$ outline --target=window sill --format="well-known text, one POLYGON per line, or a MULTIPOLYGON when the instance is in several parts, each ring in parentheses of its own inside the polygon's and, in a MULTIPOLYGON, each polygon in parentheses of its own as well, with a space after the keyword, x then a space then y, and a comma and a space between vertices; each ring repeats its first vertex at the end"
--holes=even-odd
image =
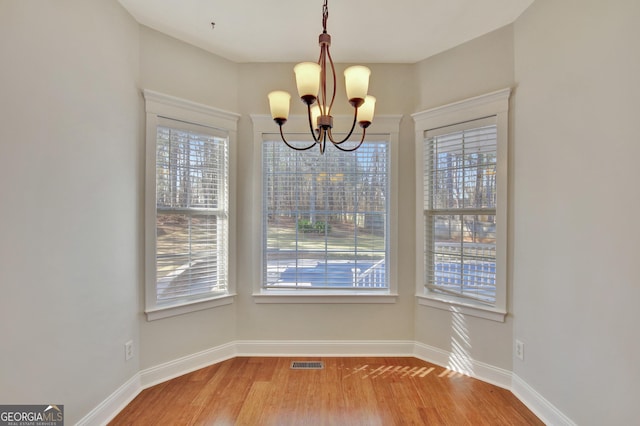
POLYGON ((397 294, 369 292, 341 292, 337 291, 329 292, 324 291, 320 292, 311 292, 309 291, 299 292, 293 291, 279 291, 254 293, 253 298, 255 303, 288 304, 388 304, 395 303, 398 296, 397 294))
POLYGON ((178 305, 174 305, 166 307, 159 307, 144 311, 147 317, 147 321, 152 321, 198 311, 232 304, 234 300, 235 294, 228 294, 208 299, 186 302, 178 305))
POLYGON ((426 306, 448 311, 454 312, 499 322, 505 322, 506 311, 498 308, 477 304, 472 302, 456 300, 456 299, 438 295, 439 296, 423 294, 425 295, 418 294, 416 296, 418 300, 418 304, 422 306, 426 306))

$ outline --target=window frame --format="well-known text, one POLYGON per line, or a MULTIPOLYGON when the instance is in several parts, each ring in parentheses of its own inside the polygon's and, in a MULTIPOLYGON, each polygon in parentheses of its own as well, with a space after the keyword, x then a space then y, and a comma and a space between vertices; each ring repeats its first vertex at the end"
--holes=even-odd
POLYGON ((419 305, 432 307, 449 311, 455 309, 462 313, 503 323, 507 314, 507 239, 508 219, 507 215, 508 197, 508 132, 510 87, 483 95, 412 114, 415 124, 416 174, 416 295, 419 305), (427 244, 425 231, 424 174, 425 170, 423 145, 428 131, 493 116, 496 118, 497 132, 496 182, 497 190, 496 221, 496 300, 494 305, 489 305, 469 299, 430 291, 425 285, 425 245, 427 244))
POLYGON ((148 321, 174 316, 233 303, 235 294, 235 168, 237 129, 237 122, 240 116, 237 114, 149 90, 143 90, 146 117, 145 206, 145 312, 148 321), (204 296, 178 300, 170 304, 156 304, 157 275, 156 270, 156 149, 157 128, 162 125, 163 118, 207 127, 221 131, 228 136, 228 195, 227 288, 224 294, 211 297, 204 296))
MULTIPOLYGON (((253 235, 260 239, 253 246, 253 264, 260 266, 252 272, 253 288, 253 298, 255 303, 395 303, 397 299, 397 197, 398 190, 397 177, 398 138, 401 115, 376 116, 374 122, 367 130, 367 136, 372 136, 379 140, 383 137, 389 144, 389 193, 388 259, 389 287, 385 291, 375 290, 350 290, 330 289, 308 290, 300 291, 294 289, 271 291, 262 288, 263 252, 262 236, 264 231, 262 222, 263 192, 262 142, 279 138, 278 128, 269 115, 251 115, 254 137, 254 151, 253 160, 255 205, 253 217, 253 235)), ((285 128, 285 135, 299 134, 303 137, 309 137, 307 116, 290 116, 285 128)), ((354 117, 336 116, 334 120, 334 129, 348 129, 354 117)), ((336 148, 328 145, 327 150, 336 148)))

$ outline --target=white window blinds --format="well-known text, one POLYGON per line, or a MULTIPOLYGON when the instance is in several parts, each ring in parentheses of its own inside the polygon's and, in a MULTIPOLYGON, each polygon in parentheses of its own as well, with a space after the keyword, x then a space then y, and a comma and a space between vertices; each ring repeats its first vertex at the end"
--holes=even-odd
POLYGON ((213 296, 225 293, 227 289, 228 179, 228 137, 222 132, 209 128, 167 119, 160 119, 157 129, 156 154, 156 302, 159 306, 181 301, 213 296))
POLYGON ((423 146, 424 164, 425 276, 425 285, 430 291, 453 295, 493 305, 496 300, 496 175, 497 129, 495 116, 453 126, 427 131, 423 146))
POLYGON ((369 290, 388 290, 388 209, 390 151, 388 142, 366 142, 355 152, 345 152, 329 148, 322 156, 314 149, 301 152, 293 150, 277 140, 266 140, 262 144, 263 193, 263 289, 284 289, 313 290, 324 289, 357 290, 365 287, 369 290))

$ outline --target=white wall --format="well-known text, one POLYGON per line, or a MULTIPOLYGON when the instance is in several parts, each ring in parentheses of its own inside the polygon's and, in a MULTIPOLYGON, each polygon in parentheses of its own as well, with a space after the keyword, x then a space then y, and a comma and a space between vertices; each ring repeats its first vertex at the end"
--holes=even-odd
POLYGON ((54 2, 1 0, 0 5, 0 285, 0 403, 64 404, 67 424, 75 423, 139 370, 138 358, 125 362, 124 342, 132 338, 138 351, 138 290, 142 275, 141 218, 141 113, 137 85, 138 63, 138 24, 114 1, 59 0, 54 2))
POLYGON ((537 0, 514 25, 516 94, 515 99, 514 264, 514 336, 525 342, 525 361, 514 360, 513 372, 579 425, 625 425, 638 423, 638 382, 640 378, 638 326, 640 322, 639 242, 640 183, 640 146, 637 128, 639 114, 640 38, 640 3, 634 0, 596 1, 565 1, 537 0))
MULTIPOLYGON (((416 64, 417 91, 419 95, 414 112, 416 112, 513 86, 513 35, 512 26, 507 26, 457 47, 427 59, 416 64)), ((512 364, 511 354, 513 306, 509 301, 508 306, 509 315, 503 323, 424 306, 416 306, 415 323, 415 340, 424 344, 448 351, 459 356, 509 370, 512 364)), ((407 161, 407 167, 416 168, 408 162, 413 160, 414 154, 407 161)), ((510 278, 507 284, 508 293, 512 292, 510 278)), ((512 261, 509 258, 508 271, 512 261)), ((511 209, 508 217, 512 217, 511 209)))

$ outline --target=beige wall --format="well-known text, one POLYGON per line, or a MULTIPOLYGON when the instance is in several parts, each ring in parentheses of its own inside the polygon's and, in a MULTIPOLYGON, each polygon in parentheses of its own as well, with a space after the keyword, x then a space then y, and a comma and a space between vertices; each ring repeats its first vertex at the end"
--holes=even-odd
POLYGON ((515 98, 514 219, 514 336, 525 341, 525 361, 514 360, 513 371, 579 425, 626 425, 639 423, 637 414, 640 341, 638 337, 640 286, 638 271, 640 229, 637 225, 637 214, 640 210, 640 169, 637 163, 640 153, 637 124, 639 114, 640 38, 640 3, 634 0, 598 1, 568 1, 536 0, 514 26, 516 94, 515 98))
POLYGON ((138 352, 138 295, 142 274, 141 205, 142 147, 139 137, 142 127, 138 81, 138 25, 114 0, 63 0, 52 2, 2 0, 0 4, 0 248, 0 404, 64 404, 67 424, 74 424, 139 370, 138 358, 125 362, 123 342, 132 339, 138 352))
MULTIPOLYGON (((238 65, 141 25, 140 30, 140 89, 148 89, 233 112, 237 111, 238 65)), ((231 305, 148 322, 144 313, 144 284, 140 282, 140 305, 138 310, 140 322, 140 369, 148 368, 233 341, 236 337, 236 306, 231 305)))
POLYGON ((513 27, 509 25, 437 55, 416 63, 417 83, 418 101, 413 112, 421 111, 471 97, 481 95, 512 86, 514 80, 513 59, 513 27))
MULTIPOLYGON (((251 294, 260 272, 255 268, 237 267, 236 305, 149 322, 140 314, 141 368, 146 368, 238 339, 275 340, 411 340, 413 336, 413 316, 415 279, 414 254, 414 220, 413 129, 411 119, 406 116, 401 125, 399 176, 399 260, 398 284, 400 296, 398 303, 390 305, 278 305, 254 303, 251 294), (226 324, 222 329, 216 324, 226 324)), ((158 91, 242 114, 239 124, 238 133, 236 253, 239 264, 256 264, 255 247, 261 244, 259 230, 255 228, 254 212, 260 208, 260 193, 254 190, 253 160, 254 150, 250 114, 269 114, 266 94, 275 88, 282 88, 297 93, 291 64, 235 64, 141 26, 140 49, 140 87, 158 91)), ((377 96, 379 103, 378 114, 408 114, 415 103, 415 93, 410 83, 414 79, 413 66, 373 64, 370 91, 377 96)), ((350 106, 339 98, 335 106, 335 114, 348 114, 350 106)), ((303 105, 291 104, 294 112, 303 113, 303 105)), ((337 65, 340 75, 345 66, 337 65)), ((344 91, 340 81, 339 94, 344 91)))
MULTIPOLYGON (((638 340, 636 326, 640 319, 635 304, 640 298, 636 264, 639 233, 634 214, 640 207, 636 161, 640 156, 634 125, 638 110, 640 63, 637 46, 640 6, 636 1, 589 2, 538 0, 516 23, 414 65, 373 65, 371 90, 379 99, 378 114, 403 114, 399 148, 398 304, 382 305, 257 305, 250 296, 257 274, 249 268, 237 268, 237 300, 233 305, 150 322, 143 317, 143 105, 139 90, 145 88, 243 114, 239 126, 236 258, 251 262, 260 239, 250 212, 259 206, 259 194, 253 186, 253 138, 249 114, 267 114, 266 92, 277 87, 295 92, 290 64, 235 64, 138 25, 113 0, 41 2, 0 0, 0 93, 0 183, 0 282, 2 286, 0 333, 0 403, 63 402, 69 423, 76 422, 140 370, 236 340, 413 340, 451 352, 459 344, 475 360, 512 371, 578 424, 632 424, 635 420, 638 340), (514 87, 511 139, 509 314, 505 323, 460 316, 415 304, 415 183, 413 126, 408 114, 506 87, 514 87), (512 338, 525 341, 525 361, 512 360, 512 338), (123 342, 133 338, 137 356, 125 363, 123 342)), ((347 112, 343 102, 338 101, 336 114, 347 112)))
MULTIPOLYGON (((256 268, 238 268, 238 338, 245 340, 411 340, 413 336, 413 321, 414 267, 399 268, 398 278, 399 296, 398 302, 390 305, 362 304, 255 304, 251 295, 253 287, 260 278, 260 271, 256 268)), ((253 259, 252 264, 259 265, 259 259, 255 259, 255 248, 260 246, 261 238, 255 213, 260 211, 261 196, 254 186, 256 178, 252 166, 255 154, 251 121, 246 117, 250 114, 269 114, 267 93, 277 88, 288 90, 292 95, 292 114, 304 114, 304 105, 296 99, 296 91, 292 68, 294 64, 243 64, 240 69, 239 104, 243 117, 240 122, 240 141, 238 187, 240 193, 238 208, 238 259, 253 259)), ((412 67, 405 65, 373 65, 370 92, 378 98, 378 114, 399 114, 410 111, 414 95, 411 89, 412 67)), ((410 156, 406 156, 399 161, 400 180, 399 201, 400 235, 407 237, 400 240, 399 257, 412 260, 413 256, 413 245, 410 240, 413 234, 413 167, 410 156)), ((334 110, 337 115, 350 113, 350 107, 346 101, 341 81, 334 110)), ((401 154, 406 155, 406 146, 411 146, 413 137, 412 128, 403 127, 400 134, 401 154)), ((336 65, 338 75, 342 75, 345 65, 336 65)), ((273 131, 278 131, 274 122, 273 131)))
MULTIPOLYGON (((513 63, 513 39, 512 26, 507 26, 457 47, 427 59, 416 64, 418 100, 416 112, 513 86, 514 82, 513 63)), ((508 309, 510 313, 504 323, 463 315, 425 306, 416 306, 415 325, 415 340, 466 357, 505 369, 510 370, 512 363, 512 307, 509 302, 508 309)), ((511 293, 512 283, 508 279, 507 290, 511 293)), ((511 259, 506 269, 511 270, 511 259)), ((510 210, 509 217, 513 216, 510 210)))
MULTIPOLYGON (((421 306, 415 317, 415 176, 413 123, 408 114, 416 111, 416 105, 428 107, 465 98, 513 85, 513 57, 512 30, 509 26, 457 48, 415 65, 369 64, 372 69, 371 93, 378 98, 377 114, 403 114, 399 142, 398 245, 398 303, 390 305, 318 305, 256 304, 251 296, 255 283, 261 278, 255 268, 238 268, 237 292, 236 339, 247 340, 412 340, 416 337, 423 343, 450 351, 452 342, 451 314, 421 306), (447 92, 446 87, 456 88, 447 92)), ((260 64, 238 64, 237 73, 231 80, 237 81, 237 112, 242 114, 239 125, 237 224, 237 258, 257 264, 255 247, 261 244, 255 213, 260 207, 260 194, 254 187, 254 145, 250 114, 269 114, 266 94, 275 88, 296 92, 291 64, 260 64)), ((182 74, 168 73, 146 65, 160 62, 147 58, 178 55, 183 69, 189 69, 211 55, 143 27, 141 80, 154 83, 153 90, 170 90, 169 94, 187 97, 194 81, 182 89, 182 74)), ((474 343, 468 355, 488 363, 505 368, 511 367, 511 324, 468 318, 469 340, 474 343)), ((153 349, 153 362, 159 362, 170 354, 164 346, 163 324, 142 324, 143 349, 153 349)), ((189 340, 201 349, 224 336, 233 337, 224 333, 202 340, 203 336, 192 330, 204 330, 199 319, 190 320, 188 315, 179 319, 182 326, 174 329, 178 334, 183 326, 189 330, 189 340)), ((349 113, 349 106, 338 98, 335 108, 336 115, 349 113)), ((205 84, 208 91, 215 91, 221 80, 209 79, 205 84)), ((226 108, 226 98, 208 100, 209 105, 226 108)), ((292 101, 292 114, 303 114, 303 104, 292 101)), ((151 366, 151 355, 143 355, 142 366, 151 366)), ((214 57, 226 70, 232 65, 214 57)), ((212 72, 206 71, 198 77, 206 80, 212 72)), ((174 348, 170 355, 175 356, 177 352, 191 353, 174 348)), ((339 64, 336 71, 340 74, 346 65, 339 64)), ((338 94, 344 91, 339 81, 338 94)), ((178 320, 164 320, 168 325, 178 320)), ((211 321, 219 315, 212 313, 211 321)))
POLYGON ((238 79, 238 65, 223 58, 211 54, 200 49, 163 34, 144 26, 140 26, 140 80, 141 89, 148 89, 229 111, 237 111, 238 107, 237 97, 238 79))
MULTIPOLYGON (((415 146, 412 120, 409 115, 421 108, 437 106, 513 85, 513 32, 511 25, 414 65, 368 64, 372 69, 371 93, 378 98, 377 114, 403 114, 399 143, 398 240, 398 302, 392 305, 288 304, 256 304, 251 296, 254 286, 261 276, 256 268, 238 268, 236 312, 230 307, 222 312, 217 310, 149 323, 143 322, 141 328, 142 366, 146 367, 219 344, 235 339, 244 340, 413 340, 451 352, 461 338, 452 323, 464 319, 466 356, 505 369, 511 369, 512 321, 510 315, 504 324, 472 317, 453 317, 451 313, 427 307, 415 307, 415 146), (209 328, 212 322, 230 324, 222 333, 209 328), (183 345, 166 347, 167 336, 175 336, 183 345)), ((213 74, 224 76, 237 83, 237 108, 232 110, 240 113, 237 185, 237 259, 259 265, 255 249, 261 242, 255 214, 260 208, 260 193, 256 190, 253 164, 255 152, 250 114, 268 114, 267 92, 277 88, 293 92, 292 114, 303 114, 303 105, 295 101, 295 83, 291 64, 233 64, 143 27, 141 34, 141 78, 145 87, 189 98, 202 79, 206 92, 216 92, 223 79, 210 79, 213 74), (176 71, 166 72, 157 65, 162 57, 177 57, 182 70, 205 66, 196 80, 191 80, 183 87, 184 74, 176 71)), ((197 99, 215 107, 228 108, 234 95, 197 99)), ((349 106, 338 98, 335 114, 348 114, 349 106)), ((336 71, 341 72, 346 65, 339 64, 336 71)), ((337 92, 342 93, 342 81, 337 92)))
MULTIPOLYGON (((268 114, 266 92, 277 86, 294 92, 291 64, 235 64, 136 24, 119 8, 107 0, 91 5, 68 4, 75 12, 65 17, 66 28, 52 28, 50 24, 38 21, 27 27, 29 3, 1 3, 14 25, 4 25, 3 50, 32 66, 26 74, 22 67, 3 69, 3 81, 12 107, 5 114, 14 124, 3 128, 3 141, 21 139, 21 145, 2 144, 5 176, 24 176, 17 190, 6 189, 3 198, 26 209, 5 212, 14 225, 6 240, 26 241, 21 250, 3 243, 3 257, 22 268, 2 268, 3 281, 21 283, 8 291, 13 300, 24 300, 2 314, 23 319, 17 331, 2 330, 16 347, 30 339, 20 334, 43 336, 42 326, 48 323, 62 330, 64 338, 55 342, 50 357, 69 366, 62 375, 73 386, 64 391, 54 384, 40 387, 40 395, 22 387, 26 396, 70 403, 69 420, 79 419, 136 372, 238 339, 281 340, 413 340, 417 335, 423 343, 449 349, 450 331, 448 324, 414 321, 415 311, 415 199, 413 123, 409 116, 417 105, 424 105, 414 87, 418 77, 421 90, 433 83, 418 73, 423 65, 372 64, 371 92, 379 98, 378 114, 403 114, 400 130, 398 174, 398 303, 386 305, 255 305, 250 295, 258 275, 246 268, 237 268, 237 299, 234 305, 148 322, 143 314, 143 125, 143 104, 138 90, 149 89, 243 114, 239 124, 236 258, 250 260, 260 239, 250 212, 259 206, 259 194, 253 188, 253 134, 248 114, 268 114), (52 295, 65 294, 65 302, 57 309, 42 302, 39 310, 25 317, 26 298, 32 291, 52 295), (32 227, 40 219, 39 197, 56 209, 46 214, 47 228, 32 227), (75 190, 64 205, 57 197, 53 184, 70 185, 75 190), (133 338, 137 356, 127 363, 123 362, 123 342, 133 338), (99 212, 103 228, 86 219, 85 212, 99 212), (73 165, 61 153, 98 163, 73 165), (30 267, 33 253, 47 256, 46 263, 30 267), (50 267, 63 269, 74 276, 50 277, 50 267), (90 385, 83 382, 97 370, 106 374, 90 385), (25 280, 17 274, 23 269, 34 271, 33 279, 25 280), (27 173, 35 154, 39 173, 27 173), (107 133, 104 126, 115 121, 117 129, 107 133), (94 181, 100 195, 84 185, 94 181), (113 34, 111 27, 123 27, 128 31, 113 34), (80 361, 70 351, 86 354, 80 361), (47 152, 59 161, 49 164, 47 152), (30 193, 27 205, 19 197, 30 193), (21 49, 14 49, 8 40, 14 40, 21 49), (100 29, 86 36, 89 27, 100 29), (116 165, 102 162, 114 158, 116 165), (100 47, 100 55, 96 55, 94 45, 100 47), (52 47, 41 41, 51 39, 52 47), (67 246, 55 246, 63 240, 67 246), (426 330, 439 329, 432 335, 426 330)), ((16 351, 3 365, 3 379, 16 384, 20 378, 7 375, 9 363, 18 374, 49 368, 47 364, 16 351)), ((501 365, 500 357, 490 352, 483 359, 501 365)), ((338 99, 336 114, 348 113, 348 107, 338 99)), ((35 342, 23 347, 34 352, 35 342)), ((477 94, 461 92, 455 98, 477 94)), ((40 383, 34 376, 29 382, 40 383)))

